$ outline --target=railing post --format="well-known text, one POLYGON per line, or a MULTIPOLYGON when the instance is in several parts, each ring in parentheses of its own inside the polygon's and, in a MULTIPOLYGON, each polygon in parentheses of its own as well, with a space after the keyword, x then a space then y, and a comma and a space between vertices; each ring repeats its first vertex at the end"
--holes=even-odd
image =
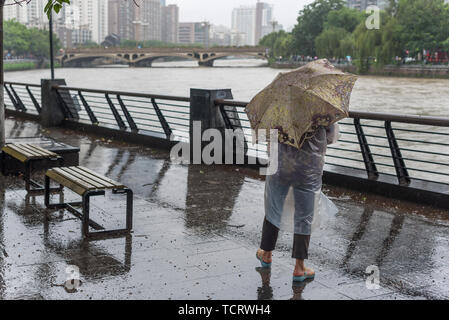
POLYGON ((26 112, 27 110, 27 109, 21 100, 20 97, 15 90, 12 84, 10 84, 10 88, 14 96, 17 103, 17 105, 20 111, 26 112))
POLYGON ((199 164, 203 163, 202 155, 204 147, 211 143, 202 141, 203 134, 206 130, 213 129, 218 129, 221 133, 223 150, 221 151, 224 158, 226 149, 224 131, 227 127, 227 126, 222 116, 219 106, 215 105, 215 100, 220 99, 233 99, 231 89, 215 90, 191 89, 190 116, 190 158, 192 164, 199 164), (196 128, 195 123, 201 124, 201 128, 196 128))
POLYGON ((120 115, 115 107, 115 106, 109 96, 110 95, 106 93, 105 96, 107 101, 119 127, 122 130, 126 130, 127 127, 126 126, 120 115))
POLYGON ((360 147, 363 158, 368 176, 368 179, 373 180, 378 180, 379 174, 373 157, 363 129, 359 118, 354 118, 354 124, 360 147))
POLYGON ((12 94, 10 90, 8 88, 6 84, 4 84, 4 88, 6 91, 12 103, 14 108, 18 111, 20 110, 20 107, 19 107, 17 102, 15 98, 12 94))
POLYGON ((53 80, 47 79, 41 79, 41 86, 41 124, 45 127, 51 127, 58 126, 62 123, 65 118, 64 110, 57 92, 52 87, 56 85, 66 85, 66 81, 63 79, 57 79, 53 80))
POLYGON ((36 109, 39 115, 41 112, 41 107, 36 99, 33 94, 29 87, 30 86, 26 86, 26 89, 36 109))
POLYGON ((95 115, 91 109, 89 105, 82 94, 82 92, 80 91, 78 91, 78 96, 79 96, 86 111, 92 123, 92 124, 97 125, 99 124, 98 120, 95 115))
POLYGON ((411 180, 406 167, 405 162, 402 156, 402 154, 396 139, 394 132, 392 128, 391 121, 386 121, 385 124, 386 131, 392 155, 393 161, 395 168, 398 180, 401 185, 406 185, 410 184, 411 180))
POLYGON ((123 102, 123 101, 120 96, 121 95, 117 95, 116 97, 123 112, 132 131, 136 131, 137 132, 139 130, 134 120, 123 102))
POLYGON ((168 140, 169 140, 172 134, 172 131, 164 116, 161 111, 154 98, 153 99, 152 97, 151 102, 156 113, 163 129, 166 136, 168 140))

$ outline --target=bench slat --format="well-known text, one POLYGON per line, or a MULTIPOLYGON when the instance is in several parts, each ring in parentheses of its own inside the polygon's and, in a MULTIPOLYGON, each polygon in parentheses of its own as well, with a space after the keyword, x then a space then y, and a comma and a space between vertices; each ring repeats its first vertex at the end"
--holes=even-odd
POLYGON ((96 181, 79 173, 75 170, 75 167, 71 167, 67 168, 61 168, 63 171, 69 175, 73 176, 89 184, 90 185, 94 186, 95 188, 100 189, 107 187, 103 184, 96 181))
POLYGON ((28 158, 31 158, 35 156, 31 153, 25 150, 21 149, 18 145, 14 144, 9 144, 11 145, 7 145, 7 147, 15 151, 16 152, 20 153, 28 158))
POLYGON ((2 148, 2 151, 14 158, 18 160, 23 163, 27 161, 29 158, 28 156, 23 154, 19 149, 19 151, 13 148, 9 145, 6 145, 6 146, 2 148))
POLYGON ((84 189, 84 191, 97 189, 96 188, 96 187, 72 175, 71 174, 64 171, 63 168, 55 168, 48 171, 56 173, 56 175, 50 176, 52 178, 57 175, 61 176, 62 177, 67 180, 71 181, 72 184, 66 186, 71 188, 73 183, 74 184, 84 189))
POLYGON ((47 171, 46 175, 56 182, 57 182, 69 188, 73 191, 81 195, 82 195, 87 191, 93 190, 110 189, 123 189, 127 187, 119 183, 98 174, 93 171, 88 169, 84 167, 68 167, 66 168, 55 168, 47 171))
POLYGON ((82 170, 78 167, 71 167, 72 172, 79 174, 80 176, 91 181, 93 181, 98 184, 106 188, 114 188, 117 186, 113 184, 112 184, 107 181, 103 179, 100 179, 96 174, 95 176, 87 173, 87 172, 82 170))
POLYGON ((87 190, 87 189, 66 178, 58 173, 52 170, 49 170, 46 174, 47 176, 56 182, 68 188, 76 193, 80 195, 83 195, 87 190))
POLYGON ((44 156, 49 157, 55 157, 59 156, 55 153, 40 147, 36 145, 31 144, 27 144, 27 147, 32 150, 36 150, 34 151, 38 152, 44 156))
POLYGON ((13 157, 22 162, 26 162, 27 160, 43 158, 57 157, 57 154, 54 153, 34 145, 30 144, 8 144, 1 150, 13 157))
POLYGON ((99 174, 85 167, 76 167, 79 169, 87 173, 87 174, 95 176, 95 177, 104 181, 114 186, 112 187, 118 189, 127 187, 122 184, 99 174))
POLYGON ((25 146, 21 144, 14 144, 13 146, 16 150, 20 151, 19 150, 25 154, 31 155, 30 156, 30 158, 34 158, 39 157, 41 156, 36 152, 32 150, 30 150, 25 146))
POLYGON ((23 150, 29 153, 34 155, 36 157, 46 157, 48 156, 46 153, 36 149, 32 147, 28 144, 17 144, 16 146, 22 150, 23 150))

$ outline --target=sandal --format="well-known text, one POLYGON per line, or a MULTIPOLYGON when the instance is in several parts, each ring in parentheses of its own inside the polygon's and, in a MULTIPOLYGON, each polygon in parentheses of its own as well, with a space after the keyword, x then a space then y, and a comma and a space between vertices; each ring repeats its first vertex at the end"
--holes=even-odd
POLYGON ((256 254, 256 258, 260 261, 262 268, 271 268, 272 263, 268 263, 264 261, 263 262, 263 257, 261 256, 259 256, 259 252, 263 252, 262 251, 258 251, 256 254))
POLYGON ((310 275, 305 271, 303 276, 293 276, 293 282, 303 282, 307 280, 313 280, 315 278, 315 274, 310 274, 310 275))

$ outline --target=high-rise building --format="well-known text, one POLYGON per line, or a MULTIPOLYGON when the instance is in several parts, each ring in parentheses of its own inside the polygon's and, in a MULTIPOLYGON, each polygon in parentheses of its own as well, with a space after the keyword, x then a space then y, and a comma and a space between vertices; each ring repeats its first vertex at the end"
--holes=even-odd
MULTIPOLYGON (((70 6, 65 6, 66 14, 66 18, 71 17, 65 21, 65 26, 70 28, 71 26, 74 30, 78 30, 77 33, 84 34, 88 34, 82 30, 89 30, 92 35, 91 41, 98 43, 102 42, 108 34, 108 0, 71 0, 70 6)), ((83 39, 81 36, 79 39, 83 39)))
POLYGON ((26 25, 29 27, 37 27, 41 29, 48 28, 48 19, 44 11, 44 0, 35 0, 28 3, 24 3, 21 5, 15 4, 15 0, 6 0, 4 8, 4 19, 5 21, 14 19, 18 22, 26 25))
POLYGON ((162 27, 161 25, 162 31, 162 41, 169 43, 178 43, 179 16, 179 7, 176 5, 171 5, 167 6, 163 6, 162 9, 162 27))
POLYGON ((210 37, 211 37, 210 41, 211 45, 216 46, 230 46, 231 44, 231 31, 228 27, 212 25, 210 31, 210 37))
POLYGON ((242 6, 233 10, 232 17, 232 29, 233 33, 246 35, 245 45, 257 45, 262 37, 263 37, 267 34, 271 33, 272 28, 271 24, 273 19, 273 7, 266 3, 258 1, 256 6, 242 6))
POLYGON ((193 22, 191 23, 179 23, 178 36, 178 43, 189 45, 190 44, 200 44, 208 48, 210 41, 210 24, 207 22, 193 22))
POLYGON ((256 21, 255 40, 256 44, 259 43, 260 39, 266 35, 272 32, 272 26, 271 24, 273 20, 273 7, 266 3, 261 2, 257 2, 256 7, 256 21))
POLYGON ((255 45, 256 43, 255 39, 256 19, 256 9, 257 8, 253 7, 242 6, 238 8, 235 8, 232 13, 232 29, 233 33, 244 34, 245 36, 244 43, 241 45, 255 45))
POLYGON ((137 0, 137 6, 133 1, 113 0, 109 0, 109 21, 108 23, 110 32, 118 35, 123 40, 147 41, 148 40, 162 40, 161 19, 161 4, 160 0, 137 0))
POLYGON ((381 9, 385 9, 389 6, 389 1, 387 0, 347 0, 347 6, 350 8, 356 9, 362 11, 367 9, 367 7, 372 5, 377 6, 381 9))

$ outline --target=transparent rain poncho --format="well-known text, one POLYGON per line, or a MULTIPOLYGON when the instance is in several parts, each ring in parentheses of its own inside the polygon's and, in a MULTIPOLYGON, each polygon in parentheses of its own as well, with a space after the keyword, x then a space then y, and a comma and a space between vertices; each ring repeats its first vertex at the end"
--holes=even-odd
POLYGON ((277 173, 266 178, 265 197, 265 211, 266 219, 281 230, 302 235, 311 235, 312 227, 317 227, 322 217, 338 214, 338 209, 322 192, 322 177, 327 145, 337 142, 339 135, 338 125, 334 124, 328 128, 320 127, 312 138, 307 139, 300 150, 285 144, 279 144, 278 151, 278 169, 277 173))

